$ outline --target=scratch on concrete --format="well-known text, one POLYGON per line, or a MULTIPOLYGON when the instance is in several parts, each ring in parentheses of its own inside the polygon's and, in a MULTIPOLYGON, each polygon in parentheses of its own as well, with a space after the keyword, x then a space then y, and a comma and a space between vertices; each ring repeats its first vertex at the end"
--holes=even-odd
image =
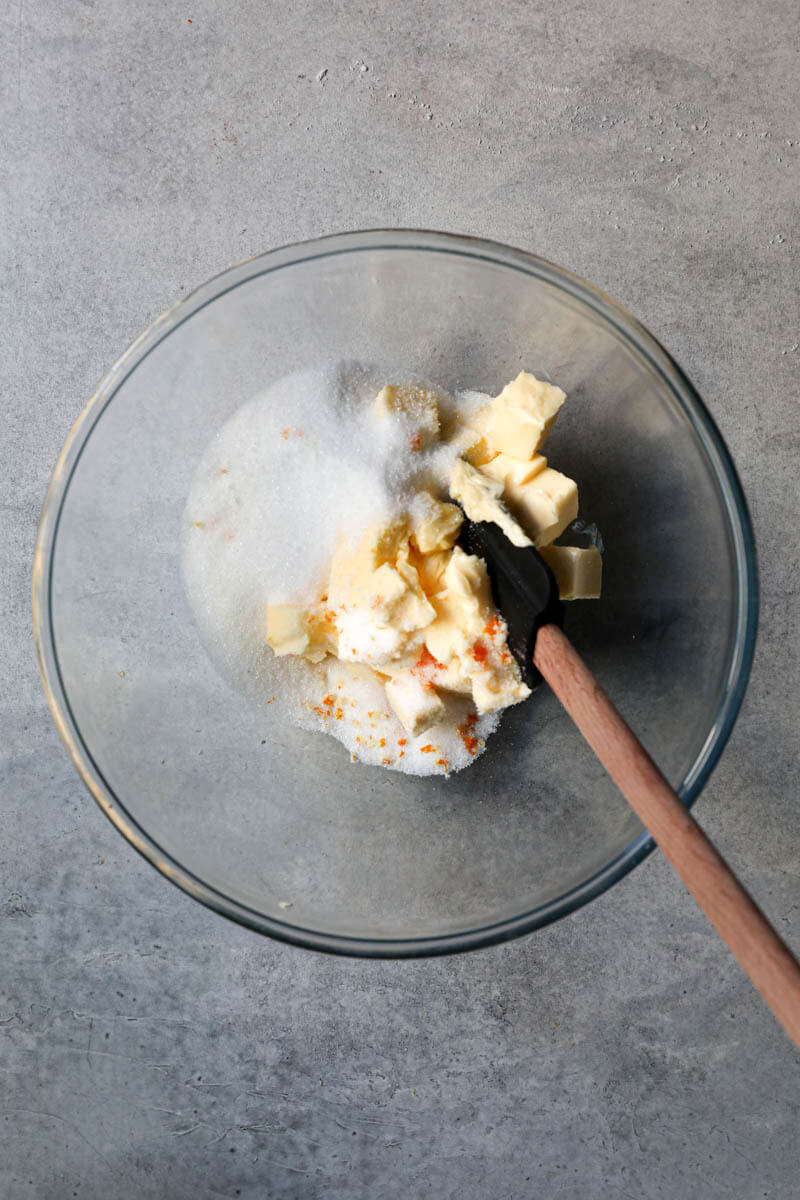
POLYGON ((19 1114, 45 1118, 59 1122, 72 1131, 106 1166, 113 1175, 119 1174, 111 1163, 102 1153, 82 1132, 76 1125, 59 1114, 36 1108, 14 1108, 3 1110, 5 1115, 14 1115, 19 1114))

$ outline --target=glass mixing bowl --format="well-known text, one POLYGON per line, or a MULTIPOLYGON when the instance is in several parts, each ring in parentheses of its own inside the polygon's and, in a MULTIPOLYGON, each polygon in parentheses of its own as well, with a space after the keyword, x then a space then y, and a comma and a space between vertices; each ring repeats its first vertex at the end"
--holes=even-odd
POLYGON ((533 255, 477 239, 409 230, 345 234, 267 253, 223 273, 158 319, 118 361, 82 413, 60 457, 45 501, 36 550, 33 586, 35 632, 42 675, 55 722, 85 783, 114 824, 167 877, 212 908, 259 931, 313 948, 363 955, 399 956, 462 950, 516 936, 563 916, 602 892, 650 853, 652 842, 546 687, 507 714, 482 758, 451 778, 416 778, 359 764, 333 738, 303 731, 235 688, 215 669, 189 616, 179 574, 182 514, 196 465, 215 432, 240 405, 288 372, 342 358, 378 364, 388 380, 421 375, 442 386, 495 393, 523 367, 558 382, 570 396, 547 448, 552 463, 579 482, 582 516, 599 525, 605 544, 603 599, 568 605, 567 632, 687 804, 694 802, 726 743, 742 698, 753 654, 757 609, 756 559, 747 510, 731 459, 699 396, 668 354, 638 322, 588 283, 533 255))

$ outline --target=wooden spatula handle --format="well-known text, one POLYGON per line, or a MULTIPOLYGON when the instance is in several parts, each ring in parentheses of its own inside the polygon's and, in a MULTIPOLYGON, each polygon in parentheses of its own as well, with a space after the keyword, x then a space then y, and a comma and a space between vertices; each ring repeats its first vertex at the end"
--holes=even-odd
POLYGON ((551 624, 538 630, 533 661, 634 810, 796 1045, 800 1048, 800 965, 656 766, 562 631, 551 624))

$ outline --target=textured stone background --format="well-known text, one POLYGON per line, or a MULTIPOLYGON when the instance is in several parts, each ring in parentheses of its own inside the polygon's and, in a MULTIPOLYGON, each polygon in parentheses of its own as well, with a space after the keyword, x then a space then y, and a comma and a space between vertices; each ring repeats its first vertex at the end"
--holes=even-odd
POLYGON ((277 244, 350 227, 416 225, 482 234, 534 249, 595 281, 639 315, 679 358, 704 395, 738 462, 758 532, 763 588, 761 635, 751 687, 733 739, 697 811, 792 944, 800 950, 800 839, 798 795, 799 260, 800 128, 797 56, 800 16, 796 0, 519 3, 395 3, 283 4, 261 0, 7 0, 0 9, 2 374, 0 576, 0 887, 0 1196, 6 1198, 345 1197, 774 1198, 800 1195, 799 1058, 658 855, 588 909, 519 943, 457 959, 409 964, 335 961, 273 944, 225 923, 171 887, 122 841, 83 791, 50 721, 35 669, 29 617, 29 570, 38 514, 50 470, 70 425, 102 373, 134 336, 180 295, 234 261, 277 244))

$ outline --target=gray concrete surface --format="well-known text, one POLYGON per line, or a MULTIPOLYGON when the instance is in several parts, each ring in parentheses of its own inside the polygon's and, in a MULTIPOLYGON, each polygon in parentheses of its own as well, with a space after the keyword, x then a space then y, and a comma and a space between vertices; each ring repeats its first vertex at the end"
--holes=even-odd
POLYGON ((797 65, 800 13, 795 0, 505 3, 495 12, 473 1, 320 5, 218 0, 8 0, 2 7, 2 340, 0 816, 0 1196, 16 1198, 304 1197, 641 1198, 783 1200, 800 1195, 800 1060, 659 856, 576 916, 516 944, 454 960, 393 964, 329 960, 270 943, 224 922, 176 891, 131 851, 85 794, 51 724, 35 670, 29 615, 29 571, 38 513, 50 470, 72 421, 108 364, 152 318, 197 283, 234 261, 275 244, 351 227, 416 224, 487 235, 534 249, 592 279, 638 314, 677 355, 704 394, 739 463, 758 533, 763 583, 761 635, 752 684, 734 736, 698 812, 794 947, 800 949, 800 831, 798 797, 799 262, 800 130, 797 65))

